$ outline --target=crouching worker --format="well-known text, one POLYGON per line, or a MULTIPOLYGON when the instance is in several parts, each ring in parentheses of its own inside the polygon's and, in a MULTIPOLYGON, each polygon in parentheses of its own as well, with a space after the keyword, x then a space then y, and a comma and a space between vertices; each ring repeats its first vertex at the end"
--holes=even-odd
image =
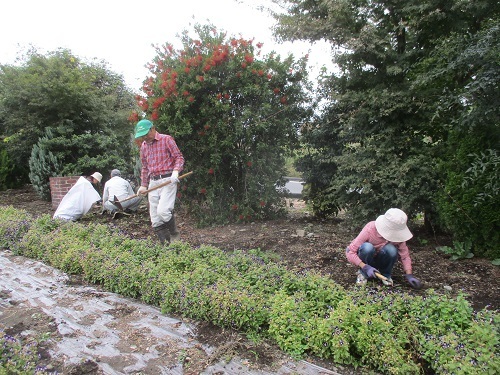
POLYGON ((102 173, 96 172, 88 177, 80 177, 62 199, 57 208, 53 216, 54 219, 58 219, 75 221, 81 219, 82 216, 85 215, 96 202, 102 200, 99 194, 96 190, 93 185, 96 185, 100 183, 102 179, 102 173))
POLYGON ((141 174, 141 186, 138 190, 138 195, 143 195, 148 194, 150 217, 153 229, 161 243, 170 243, 179 239, 179 233, 175 224, 174 211, 178 183, 180 183, 178 176, 184 165, 184 158, 173 137, 169 135, 158 133, 151 121, 145 119, 138 122, 135 129, 135 139, 141 142, 140 157, 142 165, 141 174), (172 183, 147 193, 146 191, 169 181, 172 183))
POLYGON ((136 212, 143 199, 143 196, 138 196, 127 200, 123 202, 120 201, 135 195, 135 193, 129 181, 128 181, 121 177, 121 172, 117 169, 113 169, 110 174, 111 178, 105 183, 103 193, 103 213, 108 210, 113 216, 113 218, 117 218, 121 212, 119 211, 123 209, 123 214, 129 214, 133 212, 136 212), (120 207, 114 204, 115 197, 119 201, 120 207))
POLYGON ((346 250, 346 256, 348 261, 358 268, 357 283, 361 284, 365 284, 368 279, 373 279, 377 278, 376 273, 382 275, 381 279, 384 285, 393 285, 392 277, 392 271, 397 259, 401 261, 407 282, 415 289, 420 289, 422 285, 420 281, 412 273, 412 263, 409 250, 405 242, 414 237, 407 226, 407 216, 402 210, 395 208, 391 208, 383 215, 381 215, 374 221, 367 223, 359 234, 350 244, 346 250))

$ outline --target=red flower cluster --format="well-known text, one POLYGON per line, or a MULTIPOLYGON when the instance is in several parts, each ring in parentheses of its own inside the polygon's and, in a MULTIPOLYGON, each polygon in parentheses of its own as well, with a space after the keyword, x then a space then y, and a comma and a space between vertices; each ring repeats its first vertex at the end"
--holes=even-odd
POLYGON ((138 105, 143 111, 147 111, 149 107, 149 105, 146 99, 138 96, 136 99, 138 105))
POLYGON ((154 102, 153 105, 153 109, 156 109, 160 107, 163 102, 164 102, 166 98, 164 97, 159 97, 161 98, 157 98, 154 102))
POLYGON ((250 64, 253 63, 254 59, 254 57, 252 55, 248 54, 246 54, 245 57, 244 56, 246 62, 250 64))
POLYGON ((231 206, 231 208, 234 212, 235 211, 238 209, 238 205, 234 204, 231 206))
POLYGON ((254 164, 250 161, 249 161, 246 163, 248 167, 250 167, 254 164))
POLYGON ((207 192, 206 188, 202 188, 201 190, 200 188, 200 193, 202 194, 206 194, 207 192))
POLYGON ((134 111, 133 111, 128 118, 128 121, 136 123, 139 119, 138 117, 138 113, 134 111))
POLYGON ((214 173, 214 169, 212 168, 211 167, 208 171, 209 174, 213 175, 214 173))

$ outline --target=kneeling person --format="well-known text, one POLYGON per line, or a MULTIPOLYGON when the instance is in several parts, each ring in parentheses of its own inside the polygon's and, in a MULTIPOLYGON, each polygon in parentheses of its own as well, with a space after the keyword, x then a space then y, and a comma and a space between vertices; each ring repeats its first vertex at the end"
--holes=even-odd
POLYGON ((372 279, 377 277, 376 273, 383 275, 382 281, 386 285, 392 285, 392 271, 395 263, 398 257, 401 262, 405 273, 405 277, 410 286, 417 289, 421 288, 421 282, 412 273, 412 263, 408 246, 405 243, 414 236, 407 227, 407 216, 402 210, 395 208, 391 208, 383 215, 381 215, 374 221, 367 223, 359 234, 350 244, 346 250, 346 256, 349 262, 360 269, 358 271, 357 283, 363 284, 368 279, 372 279))
MULTIPOLYGON (((108 211, 113 215, 118 212, 118 207, 113 202, 115 197, 120 201, 136 194, 135 193, 130 183, 121 177, 121 172, 117 169, 113 169, 111 172, 111 177, 105 184, 103 192, 103 209, 108 211)), ((139 196, 120 203, 123 210, 127 213, 136 211, 141 203, 143 196, 139 196)))

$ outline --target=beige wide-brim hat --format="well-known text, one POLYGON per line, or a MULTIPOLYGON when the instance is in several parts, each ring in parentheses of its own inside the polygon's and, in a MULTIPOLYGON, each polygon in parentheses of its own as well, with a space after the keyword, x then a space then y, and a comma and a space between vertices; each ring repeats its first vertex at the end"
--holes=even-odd
POLYGON ((100 183, 102 179, 102 174, 98 172, 95 172, 90 176, 94 178, 100 183))
POLYGON ((413 237, 412 233, 411 233, 406 224, 407 222, 407 216, 402 210, 395 208, 391 208, 383 215, 381 215, 376 219, 375 224, 377 231, 387 240, 391 242, 403 242, 407 241, 413 237))

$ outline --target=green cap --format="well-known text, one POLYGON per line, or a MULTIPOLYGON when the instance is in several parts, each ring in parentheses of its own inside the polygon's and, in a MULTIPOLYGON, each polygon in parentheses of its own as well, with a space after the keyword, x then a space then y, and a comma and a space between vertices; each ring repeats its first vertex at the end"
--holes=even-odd
POLYGON ((141 120, 136 124, 135 131, 135 138, 138 138, 143 136, 146 135, 153 126, 153 124, 151 121, 144 119, 142 120, 141 120))

